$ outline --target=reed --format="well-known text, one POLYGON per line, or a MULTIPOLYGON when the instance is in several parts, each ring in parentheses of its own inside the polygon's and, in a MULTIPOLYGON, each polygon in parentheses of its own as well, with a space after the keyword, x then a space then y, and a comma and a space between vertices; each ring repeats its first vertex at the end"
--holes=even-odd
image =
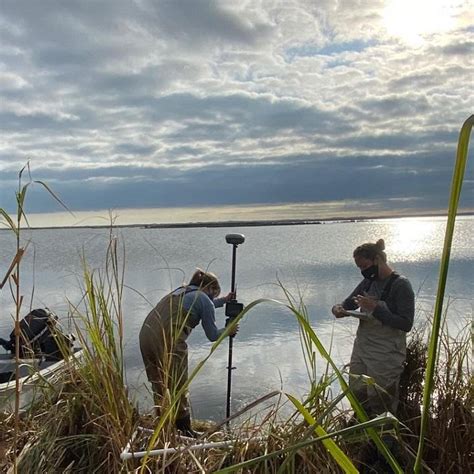
MULTIPOLYGON (((16 362, 15 377, 14 441, 13 445, 15 454, 18 449, 18 442, 20 427, 20 398, 21 394, 19 382, 20 362, 19 343, 21 334, 20 325, 20 316, 24 298, 21 288, 21 262, 30 242, 22 242, 22 227, 24 223, 28 226, 28 220, 25 208, 27 193, 31 185, 39 185, 45 189, 61 206, 68 210, 64 204, 48 185, 42 181, 32 179, 29 165, 29 161, 20 171, 18 175, 18 187, 15 193, 16 207, 16 216, 12 216, 4 209, 0 207, 0 215, 2 222, 15 236, 15 243, 16 249, 15 254, 9 267, 0 284, 2 290, 8 281, 15 308, 14 321, 15 347, 15 358, 16 362), (27 171, 29 180, 23 185, 23 174, 27 171)), ((16 456, 14 462, 14 471, 17 471, 16 456)))
MULTIPOLYGON (((325 465, 326 472, 338 472, 338 466, 346 472, 357 472, 351 461, 337 445, 333 438, 342 433, 328 434, 320 422, 315 421, 307 408, 293 396, 287 395, 288 399, 294 403, 298 411, 285 423, 275 423, 278 411, 278 406, 269 412, 259 425, 253 424, 249 427, 246 421, 230 435, 238 440, 230 453, 213 454, 214 468, 219 464, 223 467, 216 472, 231 472, 252 466, 259 472, 263 469, 267 472, 280 472, 284 469, 298 467, 298 472, 312 472, 311 466, 325 465), (317 433, 318 438, 307 439, 313 431, 317 433), (308 422, 312 429, 306 434, 308 422), (305 442, 301 443, 301 437, 305 434, 305 442), (304 418, 295 416, 303 412, 304 418), (253 438, 251 442, 244 441, 253 438), (244 440, 240 444, 239 439, 244 440)), ((185 463, 183 453, 164 459, 149 459, 146 455, 141 464, 141 473, 148 469, 159 470, 172 468, 179 472, 190 472, 191 466, 202 465, 201 457, 207 454, 194 455, 189 465, 185 463)), ((249 304, 213 345, 208 356, 199 363, 191 374, 185 387, 175 395, 177 401, 182 393, 215 351, 226 338, 231 328, 250 312, 254 307, 265 302, 281 303, 275 301, 262 299, 249 304)), ((171 416, 172 404, 161 416, 148 443, 148 450, 152 451, 159 442, 163 443, 162 432, 171 416)), ((327 395, 327 384, 319 391, 320 384, 311 375, 310 371, 311 399, 313 413, 317 403, 327 395)), ((303 330, 303 346, 310 348, 310 358, 315 361, 308 331, 303 330)), ((370 429, 370 425, 362 428, 370 429)), ((330 424, 332 417, 328 417, 330 424)))
POLYGON ((82 362, 78 367, 72 366, 67 378, 68 382, 57 394, 54 387, 50 387, 50 393, 43 408, 36 407, 37 419, 41 420, 34 442, 23 458, 20 467, 26 471, 36 465, 37 472, 57 472, 61 469, 73 472, 120 472, 123 467, 117 461, 122 448, 131 434, 136 420, 136 412, 128 397, 123 359, 123 326, 122 301, 123 273, 117 252, 117 241, 112 238, 107 249, 105 271, 91 270, 84 261, 84 284, 82 301, 77 305, 70 304, 70 314, 76 328, 76 333, 83 352, 82 362))
POLYGON ((474 123, 474 115, 471 115, 462 126, 459 137, 455 165, 452 180, 451 191, 449 200, 448 217, 442 256, 440 266, 438 289, 435 305, 432 330, 429 343, 429 347, 423 399, 423 411, 420 424, 420 435, 416 461, 414 468, 415 473, 421 472, 425 437, 428 427, 429 413, 431 400, 431 396, 434 390, 434 383, 436 375, 436 365, 439 342, 440 329, 444 298, 450 258, 454 229, 468 155, 468 149, 471 130, 474 123))
POLYGON ((473 377, 471 362, 472 344, 470 323, 456 330, 455 334, 450 334, 447 323, 450 314, 447 308, 441 320, 439 338, 438 363, 432 386, 432 402, 427 410, 422 406, 428 353, 429 328, 432 327, 433 314, 426 314, 422 316, 428 323, 414 331, 409 340, 406 366, 402 376, 400 395, 400 416, 404 427, 401 433, 408 452, 408 467, 411 472, 414 468, 415 458, 420 438, 420 423, 422 410, 427 419, 427 428, 424 439, 425 453, 423 460, 424 468, 428 467, 435 472, 471 472, 474 467, 472 460, 472 446, 474 442, 474 416, 470 407, 474 406, 473 377))

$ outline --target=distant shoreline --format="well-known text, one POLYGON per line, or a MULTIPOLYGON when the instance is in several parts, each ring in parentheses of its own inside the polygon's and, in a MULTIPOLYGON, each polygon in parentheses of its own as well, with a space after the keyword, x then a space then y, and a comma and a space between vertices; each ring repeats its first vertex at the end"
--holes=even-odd
MULTIPOLYGON (((196 228, 248 227, 280 226, 303 225, 315 225, 320 224, 343 223, 368 222, 368 221, 390 219, 413 218, 438 217, 447 217, 447 213, 424 213, 420 214, 386 215, 366 216, 344 217, 338 217, 311 219, 283 219, 261 220, 246 221, 246 220, 198 222, 168 223, 136 224, 117 224, 112 226, 114 228, 132 228, 155 229, 196 228)), ((80 225, 76 226, 44 226, 28 227, 29 230, 78 229, 103 229, 110 228, 111 225, 80 225)), ((457 213, 457 217, 474 216, 473 211, 467 211, 457 213)), ((9 231, 9 228, 0 228, 0 230, 9 231)))

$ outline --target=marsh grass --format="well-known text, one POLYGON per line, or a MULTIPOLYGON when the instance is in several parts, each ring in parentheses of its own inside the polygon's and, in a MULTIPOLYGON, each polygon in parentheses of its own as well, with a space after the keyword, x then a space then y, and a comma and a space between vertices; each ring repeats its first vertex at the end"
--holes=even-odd
MULTIPOLYGON (((424 461, 435 472, 472 472, 474 468, 472 456, 472 447, 474 443, 474 417, 472 409, 474 402, 472 362, 472 339, 471 322, 451 333, 448 329, 449 312, 446 311, 443 316, 439 337, 439 346, 437 370, 433 381, 432 402, 425 412, 427 419, 427 429, 425 437, 425 452, 424 461)), ((425 315, 430 324, 412 334, 408 346, 407 362, 401 383, 401 399, 400 416, 404 425, 402 436, 410 452, 413 462, 420 438, 420 422, 422 410, 423 395, 426 373, 425 369, 428 356, 428 330, 431 326, 432 315, 425 315)), ((411 461, 410 468, 415 468, 411 461)))
MULTIPOLYGON (((15 307, 14 322, 15 348, 15 359, 16 363, 15 376, 15 398, 14 421, 13 450, 16 453, 20 447, 19 441, 20 433, 20 401, 21 393, 19 380, 20 378, 20 343, 19 345, 21 335, 20 324, 20 316, 24 299, 22 292, 21 277, 21 262, 30 242, 22 243, 22 227, 24 224, 28 225, 28 219, 25 210, 26 199, 28 191, 32 185, 39 185, 50 194, 51 197, 67 210, 67 208, 55 193, 51 190, 47 184, 42 181, 32 179, 30 170, 29 161, 20 171, 18 175, 18 187, 15 193, 16 209, 16 216, 12 216, 4 209, 0 207, 1 224, 6 226, 13 234, 15 238, 16 251, 11 263, 4 276, 0 284, 0 291, 8 282, 9 287, 15 307), (27 173, 29 179, 25 184, 23 178, 24 173, 27 173)), ((17 471, 16 457, 14 457, 13 470, 17 471)))
POLYGON ((84 292, 81 304, 70 307, 70 312, 83 353, 82 364, 69 366, 69 374, 62 376, 67 380, 66 384, 51 384, 45 389, 40 402, 32 406, 28 414, 30 423, 29 444, 19 459, 18 467, 21 472, 115 472, 123 469, 117 462, 121 450, 133 430, 136 416, 133 406, 129 400, 126 386, 123 359, 123 333, 121 303, 123 283, 118 264, 116 240, 111 239, 107 252, 105 273, 91 271, 84 265, 84 292))
POLYGON ((443 308, 454 230, 468 156, 468 150, 471 132, 474 122, 474 115, 471 115, 463 124, 460 131, 459 137, 448 205, 448 215, 443 250, 440 265, 438 287, 433 317, 433 321, 428 346, 428 354, 423 396, 423 411, 420 422, 420 434, 416 460, 414 468, 415 473, 421 472, 425 439, 428 428, 431 405, 431 398, 434 391, 434 385, 436 377, 436 366, 438 359, 439 339, 443 308))

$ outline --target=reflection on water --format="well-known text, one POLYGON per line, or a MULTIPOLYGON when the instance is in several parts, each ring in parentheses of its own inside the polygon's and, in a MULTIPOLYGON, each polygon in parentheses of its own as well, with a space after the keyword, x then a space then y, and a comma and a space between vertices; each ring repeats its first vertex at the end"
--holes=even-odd
POLYGON ((405 219, 399 219, 396 225, 388 227, 391 232, 386 237, 388 241, 392 242, 390 249, 390 254, 393 259, 399 261, 415 261, 424 260, 430 256, 436 250, 438 243, 432 239, 439 227, 439 223, 435 221, 427 219, 419 219, 407 218, 405 219))
MULTIPOLYGON (((301 294, 307 307, 312 326, 340 366, 348 362, 357 325, 355 320, 334 321, 329 308, 344 298, 360 280, 360 274, 352 262, 352 250, 361 243, 384 238, 389 261, 397 271, 409 277, 417 295, 417 323, 427 316, 421 309, 431 309, 437 289, 438 272, 444 237, 445 218, 408 218, 366 222, 276 227, 169 229, 115 229, 125 248, 125 277, 127 286, 135 290, 126 290, 124 301, 127 378, 132 392, 143 408, 149 406, 151 401, 144 384, 145 376, 138 349, 138 332, 148 311, 167 291, 179 285, 192 274, 196 266, 208 268, 220 277, 225 292, 230 287, 231 247, 225 243, 225 233, 243 232, 247 240, 237 250, 237 282, 239 297, 245 303, 261 298, 284 298, 278 280, 296 296, 301 294)), ((281 388, 291 393, 302 394, 307 390, 308 381, 296 320, 286 308, 273 303, 263 303, 254 308, 242 324, 234 345, 233 404, 234 410, 273 390, 281 388)), ((68 302, 79 303, 81 296, 81 260, 83 254, 92 269, 103 266, 110 231, 103 229, 55 229, 30 232, 31 245, 22 270, 23 291, 26 296, 25 309, 30 305, 29 296, 34 285, 34 307, 47 306, 63 316, 67 314, 68 302)), ((463 325, 472 315, 474 241, 474 219, 463 217, 456 225, 447 289, 450 300, 449 324, 463 325)), ((191 396, 195 416, 222 419, 225 410, 227 343, 223 343, 191 385, 191 396)), ((210 345, 199 327, 190 336, 190 364, 194 365, 208 354, 210 345)), ((13 306, 9 292, 4 289, 0 294, 0 336, 5 336, 11 329, 13 306)), ((0 233, 0 275, 7 267, 14 252, 14 240, 7 231, 0 233)), ((218 325, 224 324, 223 309, 217 311, 218 325)), ((322 374, 326 365, 319 359, 317 370, 322 374)))

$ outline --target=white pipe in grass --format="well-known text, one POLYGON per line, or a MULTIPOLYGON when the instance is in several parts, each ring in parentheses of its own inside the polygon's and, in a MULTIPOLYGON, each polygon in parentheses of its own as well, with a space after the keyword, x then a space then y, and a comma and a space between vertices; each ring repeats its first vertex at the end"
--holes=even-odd
MULTIPOLYGON (((129 452, 132 441, 136 432, 135 432, 130 441, 120 455, 120 457, 123 461, 131 459, 138 459, 149 455, 150 457, 182 452, 188 451, 198 451, 206 449, 214 449, 230 447, 237 443, 253 442, 257 442, 267 439, 264 437, 258 437, 235 440, 231 440, 215 442, 204 442, 188 446, 164 448, 147 451, 143 451, 129 452)), ((185 439, 189 441, 189 438, 185 439)))

